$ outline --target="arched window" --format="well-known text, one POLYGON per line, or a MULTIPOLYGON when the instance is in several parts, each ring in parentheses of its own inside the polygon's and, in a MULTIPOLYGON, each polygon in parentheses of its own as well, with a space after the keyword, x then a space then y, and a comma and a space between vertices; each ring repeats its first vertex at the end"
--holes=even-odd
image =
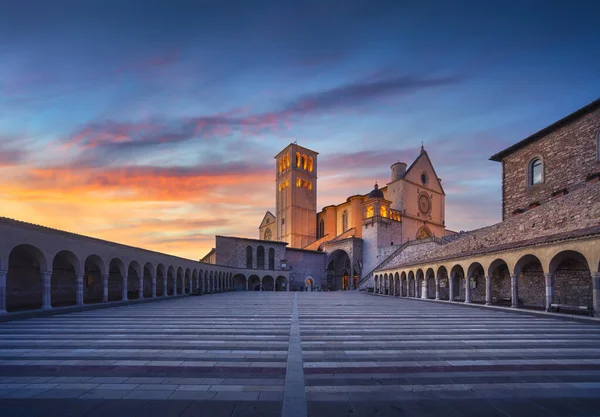
POLYGON ((541 158, 537 157, 530 161, 529 165, 528 174, 528 185, 535 185, 543 182, 543 164, 541 158))
POLYGON ((296 152, 295 156, 296 158, 296 165, 299 169, 301 166, 301 156, 299 152, 296 152))
POLYGON ((382 205, 380 208, 380 216, 383 217, 387 217, 387 207, 382 205))
POLYGON ((288 152, 285 157, 285 165, 284 169, 290 167, 290 155, 288 152))
POLYGON ((253 251, 251 246, 247 246, 246 251, 246 268, 250 269, 253 265, 253 251))
POLYGON ((275 268, 275 253, 274 248, 269 248, 269 269, 274 270, 275 268))
POLYGON ((322 218, 319 223, 319 227, 318 236, 320 238, 324 236, 324 221, 322 218))
POLYGON ((267 228, 264 233, 264 240, 268 240, 268 241, 272 240, 272 233, 270 228, 267 228))
POLYGON ((313 171, 313 160, 312 156, 309 156, 308 159, 308 171, 311 172, 313 171))
POLYGON ((265 254, 264 247, 261 245, 257 247, 257 268, 260 269, 264 269, 265 265, 265 254))
POLYGON ((302 157, 302 167, 305 171, 307 168, 307 156, 303 154, 302 157))
POLYGON ((421 239, 428 238, 432 236, 430 229, 426 226, 422 226, 418 231, 416 235, 416 239, 421 239))
POLYGON ((300 187, 302 182, 302 181, 299 177, 297 178, 296 179, 296 187, 300 187))
POLYGON ((344 210, 342 214, 342 231, 345 232, 348 228, 348 214, 346 210, 344 210))
POLYGON ((373 206, 368 206, 366 210, 366 218, 372 218, 374 215, 374 210, 373 206))

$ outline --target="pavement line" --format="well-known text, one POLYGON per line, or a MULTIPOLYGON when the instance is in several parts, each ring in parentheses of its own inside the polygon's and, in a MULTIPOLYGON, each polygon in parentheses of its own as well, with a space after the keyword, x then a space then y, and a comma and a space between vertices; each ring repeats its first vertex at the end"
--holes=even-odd
POLYGON ((297 292, 294 295, 290 332, 284 395, 281 417, 307 417, 307 412, 306 397, 303 365, 298 313, 297 292))

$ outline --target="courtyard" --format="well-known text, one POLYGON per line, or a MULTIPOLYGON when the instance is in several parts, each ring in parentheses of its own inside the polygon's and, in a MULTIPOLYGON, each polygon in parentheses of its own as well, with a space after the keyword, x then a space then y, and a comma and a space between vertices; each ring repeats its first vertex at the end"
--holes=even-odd
POLYGON ((0 323, 0 415, 13 416, 306 416, 600 416, 600 325, 554 317, 437 302, 378 296, 351 291, 322 293, 290 292, 234 292, 172 299, 0 323))

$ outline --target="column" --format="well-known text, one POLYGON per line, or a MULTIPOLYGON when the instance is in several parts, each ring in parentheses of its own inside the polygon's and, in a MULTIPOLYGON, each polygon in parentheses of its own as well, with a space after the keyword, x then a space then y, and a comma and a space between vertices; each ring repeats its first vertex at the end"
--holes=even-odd
POLYGON ((6 287, 7 271, 5 270, 0 270, 0 316, 3 316, 7 314, 6 307, 6 300, 7 292, 6 287))
POLYGON ((248 290, 248 284, 249 278, 245 278, 246 290, 247 292, 248 290))
POLYGON ((165 273, 163 276, 163 295, 164 297, 168 296, 167 289, 168 288, 167 283, 167 277, 165 273))
POLYGON ((262 280, 263 280, 261 276, 260 280, 259 284, 260 282, 260 289, 261 293, 263 291, 262 280))
POLYGON ((103 284, 103 302, 108 302, 108 289, 109 274, 106 274, 102 276, 103 284))
POLYGON ((142 270, 142 273, 140 277, 139 276, 138 291, 138 299, 143 299, 143 277, 144 272, 142 270))
POLYGON ((435 300, 440 300, 440 280, 439 276, 436 275, 435 280, 435 300))
POLYGON ((448 279, 449 291, 449 301, 454 301, 454 288, 453 284, 454 280, 454 276, 451 274, 448 279))
POLYGON ((600 317, 600 272, 592 273, 593 287, 593 311, 594 317, 600 317))
POLYGON ((424 278, 421 287, 421 299, 427 299, 427 280, 425 276, 424 278))
POLYGON ((42 272, 43 294, 43 299, 42 310, 48 310, 52 308, 51 303, 51 278, 52 272, 42 272))
POLYGON ((511 280, 511 307, 516 308, 518 307, 518 286, 517 275, 512 275, 510 276, 511 280))
POLYGON ((486 292, 486 305, 492 305, 492 281, 490 276, 486 276, 485 278, 486 292))
POLYGON ((550 311, 550 306, 553 302, 554 294, 554 277, 552 273, 547 273, 545 274, 544 275, 545 279, 546 299, 546 311, 550 311))
POLYGON ((122 300, 124 301, 128 300, 127 290, 128 288, 128 276, 126 275, 125 274, 122 278, 122 287, 123 285, 122 292, 122 300))
POLYGON ((76 304, 77 306, 81 306, 84 304, 83 299, 83 281, 84 275, 83 273, 80 273, 76 274, 76 304))
POLYGON ((201 289, 202 293, 205 293, 204 276, 203 278, 202 273, 201 274, 200 281, 201 289))
POLYGON ((155 272, 152 276, 152 293, 151 297, 154 298, 156 298, 157 297, 156 292, 156 275, 155 272))
POLYGON ((465 287, 465 303, 471 303, 471 294, 470 281, 470 277, 466 277, 465 282, 466 282, 465 287))

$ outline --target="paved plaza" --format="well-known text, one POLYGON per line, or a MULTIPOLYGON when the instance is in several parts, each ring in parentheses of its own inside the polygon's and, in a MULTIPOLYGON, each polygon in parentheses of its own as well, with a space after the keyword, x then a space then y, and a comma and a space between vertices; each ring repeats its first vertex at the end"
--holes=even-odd
POLYGON ((237 292, 182 298, 0 323, 0 416, 208 416, 360 416, 600 416, 600 325, 491 309, 369 295, 356 292, 307 293, 280 292, 237 292))

